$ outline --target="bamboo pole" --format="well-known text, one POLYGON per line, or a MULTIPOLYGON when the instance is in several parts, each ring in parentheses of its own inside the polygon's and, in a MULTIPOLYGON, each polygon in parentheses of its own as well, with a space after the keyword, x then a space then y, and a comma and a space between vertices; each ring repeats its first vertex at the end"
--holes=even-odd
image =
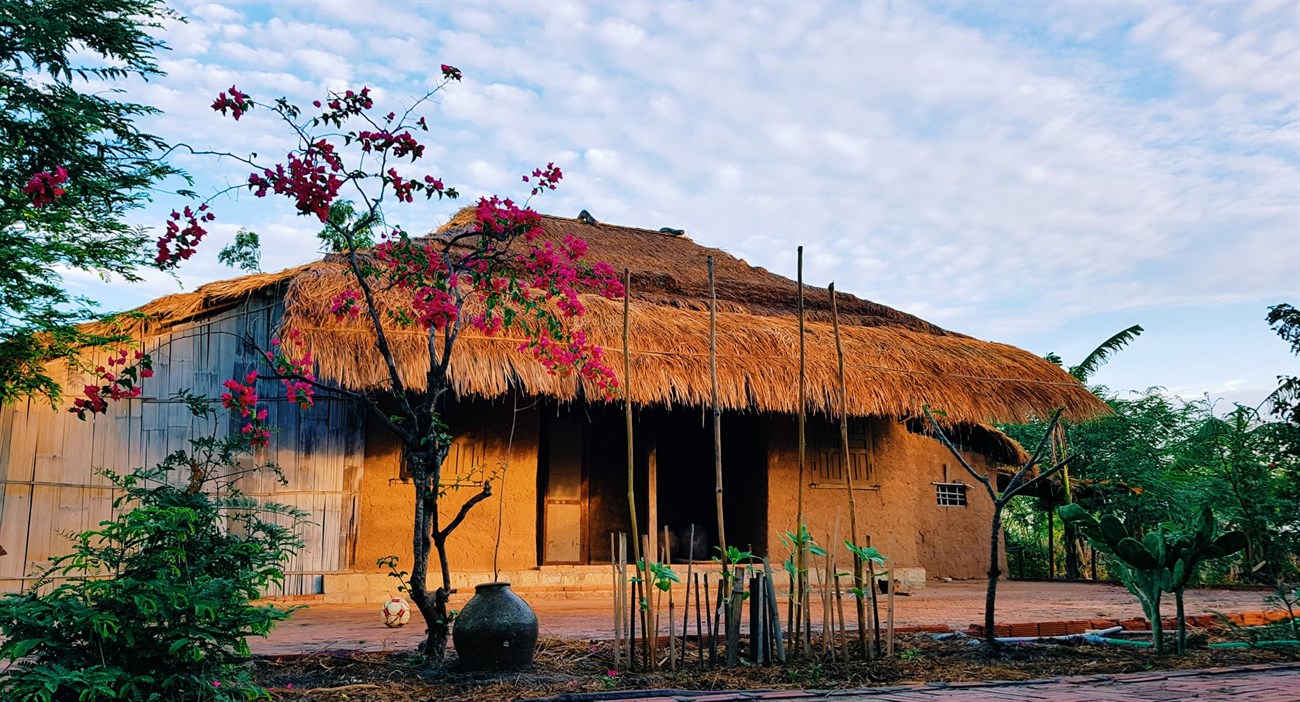
POLYGON ((707 261, 710 302, 710 361, 711 401, 714 435, 715 492, 719 542, 720 546, 722 569, 725 576, 728 569, 723 496, 723 475, 721 445, 720 409, 717 374, 717 335, 716 322, 717 304, 713 256, 708 256, 707 261))
MULTIPOLYGON (((714 638, 714 634, 713 611, 711 603, 708 572, 704 573, 703 584, 704 609, 706 618, 706 625, 705 636, 710 649, 710 658, 709 662, 711 666, 716 663, 716 652, 712 647, 711 643, 714 638)), ((706 639, 700 640, 701 654, 701 658, 703 661, 703 651, 706 646, 706 639)))
POLYGON ((806 580, 808 572, 806 549, 803 543, 803 527, 805 523, 804 504, 804 484, 806 480, 806 383, 805 314, 803 272, 803 246, 798 246, 797 251, 797 294, 799 341, 798 410, 797 418, 798 430, 798 460, 797 515, 795 529, 795 576, 798 601, 795 638, 800 640, 799 650, 805 657, 809 652, 802 636, 807 636, 806 629, 800 637, 799 628, 805 619, 808 591, 806 580))
MULTIPOLYGON (((859 534, 858 529, 856 503, 848 438, 848 421, 845 364, 839 322, 837 300, 833 281, 828 287, 832 311, 833 331, 838 362, 840 430, 842 458, 849 511, 849 530, 855 545, 859 534)), ((862 597, 858 597, 856 607, 859 636, 865 655, 866 649, 866 625, 865 604, 862 597)), ((862 559, 854 553, 853 582, 859 592, 863 592, 862 559)))
POLYGON ((617 551, 615 534, 611 530, 610 534, 611 556, 611 569, 612 585, 614 641, 613 646, 613 665, 615 670, 620 669, 621 657, 622 633, 621 628, 621 611, 619 593, 619 580, 617 551))
MULTIPOLYGON (((701 601, 702 593, 707 596, 707 592, 702 591, 700 585, 700 573, 696 572, 694 576, 695 602, 696 634, 697 648, 699 663, 704 664, 704 638, 702 626, 701 605, 701 601)), ((707 586, 707 575, 705 582, 707 586)))
POLYGON ((779 606, 775 594, 775 586, 770 561, 764 557, 762 561, 764 570, 769 620, 771 624, 771 638, 774 645, 776 659, 783 664, 786 660, 783 635, 781 630, 779 606))
POLYGON ((631 525, 631 538, 633 545, 634 562, 639 564, 641 560, 640 541, 634 492, 634 455, 633 414, 630 394, 631 384, 631 371, 629 338, 631 285, 629 269, 625 269, 624 281, 623 336, 624 373, 623 386, 626 432, 626 458, 628 499, 631 525))
POLYGON ((639 608, 639 600, 638 593, 639 577, 630 581, 630 595, 628 624, 629 628, 628 657, 628 670, 636 668, 636 621, 639 608))
POLYGON ((657 615, 657 605, 650 560, 653 556, 649 549, 649 536, 642 535, 642 552, 644 556, 641 578, 642 598, 643 602, 642 611, 643 639, 645 643, 645 668, 652 671, 657 669, 657 650, 659 630, 657 615))
MULTIPOLYGON (((668 604, 667 624, 669 640, 669 671, 676 671, 676 638, 673 590, 670 586, 667 592, 668 604)), ((669 538, 669 530, 667 524, 663 528, 662 563, 671 565, 671 542, 669 538)))
POLYGON ((897 582, 891 569, 889 573, 888 603, 887 608, 887 654, 890 658, 894 655, 895 637, 894 631, 895 617, 895 611, 894 607, 895 599, 895 591, 897 582))
POLYGON ((693 569, 693 547, 695 531, 695 526, 692 522, 689 529, 689 541, 687 545, 688 565, 685 582, 685 597, 683 605, 684 614, 681 638, 682 642, 681 653, 682 666, 686 663, 688 632, 690 613, 691 588, 693 569))
POLYGON ((838 572, 834 574, 836 607, 838 612, 839 633, 842 650, 842 656, 845 661, 849 660, 849 651, 848 638, 846 629, 843 602, 839 580, 840 576, 838 572))
MULTIPOLYGON (((627 534, 620 532, 619 537, 619 565, 618 570, 620 581, 618 590, 620 599, 619 606, 621 612, 627 610, 629 598, 629 584, 627 576, 627 534)), ((631 639, 630 632, 631 623, 630 618, 624 618, 622 623, 623 635, 623 644, 626 648, 625 659, 628 663, 628 669, 632 668, 632 652, 634 644, 631 639)))

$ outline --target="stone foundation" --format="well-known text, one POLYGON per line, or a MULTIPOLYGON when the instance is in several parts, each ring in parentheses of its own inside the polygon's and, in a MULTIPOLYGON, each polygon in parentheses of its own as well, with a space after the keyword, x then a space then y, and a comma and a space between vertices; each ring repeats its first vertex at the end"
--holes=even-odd
MULTIPOLYGON (((587 599, 608 596, 613 590, 613 575, 610 567, 605 565, 549 566, 541 568, 500 572, 495 579, 510 582, 513 590, 532 599, 587 599)), ((396 580, 386 574, 376 573, 338 573, 324 575, 324 594, 311 599, 316 602, 345 604, 379 602, 398 595, 396 580)), ((925 588, 926 572, 924 568, 901 567, 893 569, 901 591, 917 591, 925 588)), ((494 580, 492 572, 453 573, 453 584, 459 595, 472 594, 475 585, 494 580)), ((709 581, 715 583, 720 566, 711 563, 695 565, 693 572, 710 574, 709 581)), ((774 571, 778 596, 786 587, 784 570, 774 571)), ((685 564, 674 564, 674 571, 685 581, 686 569, 685 564)), ((847 578, 841 581, 846 593, 850 584, 847 578)), ((674 588, 681 590, 685 584, 675 584, 674 588)))

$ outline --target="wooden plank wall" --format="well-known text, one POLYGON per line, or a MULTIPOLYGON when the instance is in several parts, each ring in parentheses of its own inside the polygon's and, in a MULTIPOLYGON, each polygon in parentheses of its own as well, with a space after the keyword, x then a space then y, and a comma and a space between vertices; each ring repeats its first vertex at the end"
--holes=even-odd
MULTIPOLYGON (((241 424, 229 418, 216 422, 194 418, 173 395, 184 388, 216 400, 224 390, 221 383, 255 368, 267 372, 259 357, 240 340, 245 333, 266 349, 278 321, 280 308, 269 295, 252 296, 244 304, 143 341, 155 364, 155 377, 144 381, 142 398, 110 404, 109 413, 82 422, 65 409, 85 380, 64 374, 66 398, 58 409, 36 400, 0 408, 0 542, 10 553, 0 558, 0 591, 20 591, 49 557, 69 551, 67 535, 89 529, 112 516, 115 490, 97 470, 105 467, 122 473, 134 466, 155 464, 196 436, 237 430, 241 424)), ((278 461, 287 484, 266 473, 251 473, 240 479, 240 489, 252 496, 296 507, 309 515, 300 530, 305 546, 288 564, 284 589, 269 594, 299 595, 321 593, 324 573, 349 569, 356 537, 357 495, 364 456, 364 417, 353 402, 318 395, 315 408, 303 413, 284 399, 280 383, 263 381, 257 387, 276 429, 267 448, 259 450, 255 462, 278 461)))

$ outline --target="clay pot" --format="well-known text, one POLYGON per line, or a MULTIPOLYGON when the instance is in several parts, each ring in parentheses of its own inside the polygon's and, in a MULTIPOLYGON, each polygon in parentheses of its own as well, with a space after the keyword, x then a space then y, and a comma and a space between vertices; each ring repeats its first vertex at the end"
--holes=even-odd
POLYGON ((532 665, 538 633, 538 621, 532 609, 511 590, 509 582, 494 582, 476 585, 476 593, 455 618, 452 634, 454 646, 463 669, 475 671, 512 671, 524 669, 532 665))

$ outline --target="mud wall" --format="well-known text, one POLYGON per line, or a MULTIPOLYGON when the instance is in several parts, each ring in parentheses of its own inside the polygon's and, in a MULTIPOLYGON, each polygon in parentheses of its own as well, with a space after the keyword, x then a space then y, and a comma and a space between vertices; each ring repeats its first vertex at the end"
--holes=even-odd
MULTIPOLYGON (((453 452, 444 467, 444 486, 453 481, 457 467, 468 486, 450 490, 440 501, 444 524, 452 519, 463 503, 476 493, 483 473, 492 476, 493 496, 475 506, 447 542, 451 572, 492 571, 499 513, 502 518, 499 563, 500 570, 528 569, 537 566, 538 442, 539 416, 536 409, 521 409, 515 418, 514 437, 503 485, 500 471, 505 464, 514 406, 508 401, 466 401, 449 410, 445 418, 454 437, 453 452)), ((360 492, 359 527, 352 569, 361 572, 377 572, 376 559, 392 554, 401 557, 401 570, 410 570, 414 511, 413 485, 402 477, 398 441, 373 417, 367 423, 364 472, 360 492)), ((436 553, 430 553, 430 586, 438 584, 436 553)))
MULTIPOLYGON (((871 419, 867 425, 869 472, 865 484, 857 483, 855 493, 860 531, 870 536, 870 542, 889 558, 890 566, 925 568, 929 579, 985 577, 992 506, 982 486, 973 480, 938 441, 909 433, 900 423, 885 419, 871 419), (938 506, 935 483, 959 481, 967 484, 967 506, 938 506)), ((775 415, 768 418, 768 496, 768 551, 778 563, 788 555, 777 534, 793 530, 796 519, 798 475, 797 423, 795 417, 775 415)), ((808 419, 808 467, 804 492, 806 522, 819 544, 828 544, 838 517, 842 541, 849 536, 849 517, 842 477, 835 485, 819 479, 811 457, 819 451, 838 450, 838 427, 821 417, 808 419)), ((967 460, 982 473, 990 468, 983 456, 966 453, 967 460)), ((849 551, 839 544, 839 563, 849 563, 849 551)))

